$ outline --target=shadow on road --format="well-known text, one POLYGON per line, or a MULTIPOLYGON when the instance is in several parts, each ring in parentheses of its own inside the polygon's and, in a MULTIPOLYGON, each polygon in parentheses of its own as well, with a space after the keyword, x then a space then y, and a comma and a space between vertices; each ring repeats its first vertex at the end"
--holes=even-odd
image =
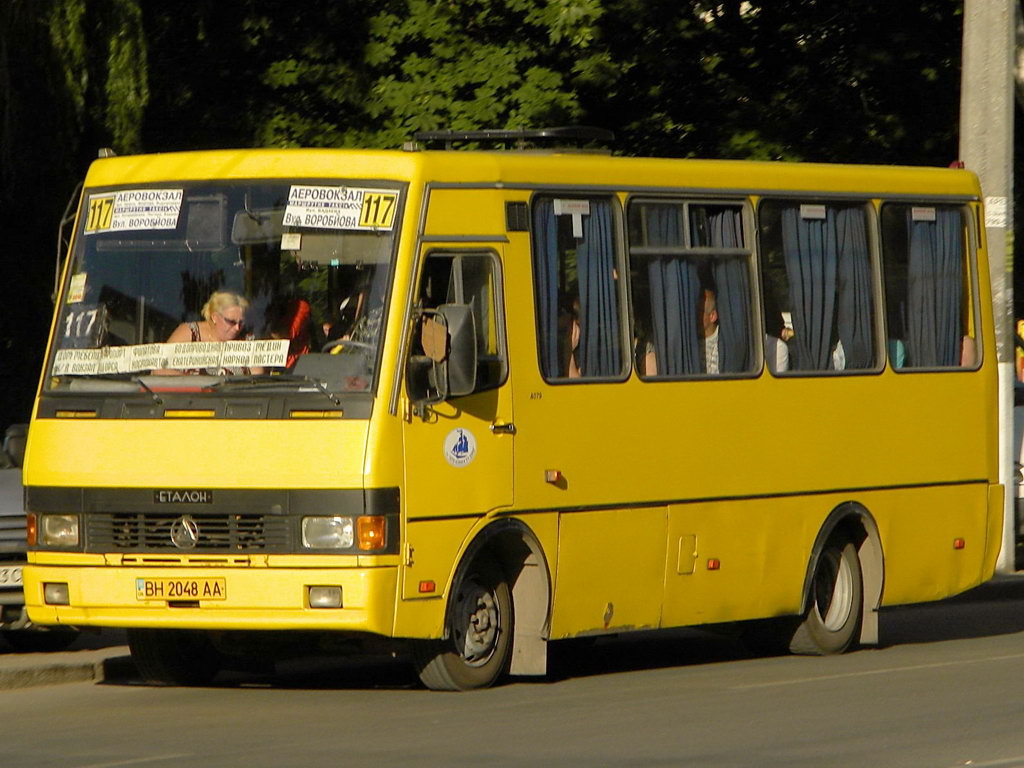
POLYGON ((882 645, 894 645, 935 642, 1024 632, 1024 579, 1007 578, 995 580, 954 598, 943 601, 882 610, 880 618, 880 640, 882 645))
MULTIPOLYGON (((711 630, 681 629, 555 642, 550 645, 548 682, 642 670, 711 664, 757 658, 740 640, 738 629, 717 626, 711 630)), ((883 609, 880 618, 880 643, 884 646, 937 642, 1024 632, 1024 579, 998 580, 946 601, 883 609)), ((375 657, 311 656, 279 662, 274 672, 221 672, 216 686, 252 688, 393 690, 420 688, 411 663, 402 658, 375 657)), ((106 684, 142 684, 130 673, 120 679, 109 679, 106 684)))

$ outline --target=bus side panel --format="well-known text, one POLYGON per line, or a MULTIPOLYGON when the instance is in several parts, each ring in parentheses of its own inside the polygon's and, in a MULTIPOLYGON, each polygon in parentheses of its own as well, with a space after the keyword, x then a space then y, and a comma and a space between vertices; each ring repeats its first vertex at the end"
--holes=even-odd
POLYGON ((878 525, 885 563, 883 604, 890 605, 939 599, 973 588, 991 575, 994 561, 988 546, 992 521, 999 519, 999 506, 990 504, 987 486, 971 485, 856 492, 676 505, 669 508, 665 606, 662 625, 669 627, 795 614, 800 611, 803 586, 814 543, 831 510, 851 501, 865 508, 878 525), (965 541, 963 550, 953 546, 957 539, 965 541))
POLYGON ((986 557, 991 516, 1001 516, 1001 509, 990 509, 987 483, 900 490, 866 495, 866 503, 878 522, 885 560, 885 580, 882 604, 887 606, 941 599, 970 589, 991 577, 993 564, 991 557, 986 557), (963 539, 963 549, 955 548, 957 539, 963 539))
POLYGON ((674 505, 669 508, 668 560, 666 564, 666 592, 663 627, 738 620, 800 612, 800 591, 810 550, 826 510, 819 497, 808 499, 786 498, 674 505))
POLYGON ((560 516, 557 570, 551 632, 551 639, 560 639, 579 635, 654 628, 659 626, 664 587, 666 508, 646 508, 564 513, 560 516))
MULTIPOLYGON (((407 600, 438 597, 445 592, 458 562, 458 555, 477 520, 473 518, 455 518, 451 519, 409 520, 406 529, 406 539, 409 553, 407 563, 402 570, 402 599, 407 600), (428 583, 432 583, 435 589, 428 589, 428 583)), ((419 636, 417 632, 411 636, 419 636)))

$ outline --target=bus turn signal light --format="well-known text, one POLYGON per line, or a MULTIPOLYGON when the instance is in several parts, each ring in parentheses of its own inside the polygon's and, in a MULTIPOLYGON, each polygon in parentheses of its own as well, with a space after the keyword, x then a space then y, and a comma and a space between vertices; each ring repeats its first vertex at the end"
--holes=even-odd
POLYGON ((715 571, 720 569, 720 560, 716 558, 710 558, 707 562, 707 568, 711 571, 715 571))
POLYGON ((380 549, 384 547, 386 530, 385 517, 381 516, 360 516, 357 520, 357 540, 359 549, 365 551, 380 549))
POLYGON ((953 545, 955 550, 961 550, 965 548, 966 544, 964 539, 959 537, 954 539, 953 545))

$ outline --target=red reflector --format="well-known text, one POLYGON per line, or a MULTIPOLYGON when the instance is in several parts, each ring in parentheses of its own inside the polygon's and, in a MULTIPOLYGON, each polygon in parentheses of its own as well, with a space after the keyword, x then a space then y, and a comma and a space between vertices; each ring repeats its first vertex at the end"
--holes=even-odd
POLYGON ((419 581, 418 589, 419 593, 432 593, 436 591, 436 585, 434 581, 431 580, 419 581))
POLYGON ((955 538, 953 545, 955 550, 961 550, 965 548, 966 544, 964 538, 955 538))
POLYGON ((707 566, 708 570, 712 570, 712 571, 720 569, 720 560, 716 558, 712 558, 707 561, 707 566))

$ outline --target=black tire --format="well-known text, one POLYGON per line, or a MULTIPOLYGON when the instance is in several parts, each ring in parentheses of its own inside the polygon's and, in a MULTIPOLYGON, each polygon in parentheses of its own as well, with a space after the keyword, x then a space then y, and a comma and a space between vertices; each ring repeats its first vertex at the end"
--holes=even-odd
POLYGON ((209 684, 222 666, 222 659, 205 632, 192 630, 128 629, 127 635, 131 656, 143 680, 151 684, 191 686, 209 684))
POLYGON ((77 640, 80 634, 77 629, 36 629, 6 630, 2 632, 3 638, 18 653, 40 652, 56 652, 64 650, 77 640))
POLYGON ((476 562, 460 581, 452 594, 447 621, 447 638, 440 641, 416 641, 413 645, 413 657, 420 679, 425 686, 433 690, 460 691, 490 687, 508 671, 512 644, 513 616, 510 592, 505 578, 498 567, 489 560, 476 562))
POLYGON ((808 610, 797 627, 789 644, 791 653, 807 655, 826 655, 842 653, 855 644, 860 629, 863 610, 863 592, 861 567, 855 545, 843 539, 835 539, 828 542, 818 557, 812 579, 808 610))

